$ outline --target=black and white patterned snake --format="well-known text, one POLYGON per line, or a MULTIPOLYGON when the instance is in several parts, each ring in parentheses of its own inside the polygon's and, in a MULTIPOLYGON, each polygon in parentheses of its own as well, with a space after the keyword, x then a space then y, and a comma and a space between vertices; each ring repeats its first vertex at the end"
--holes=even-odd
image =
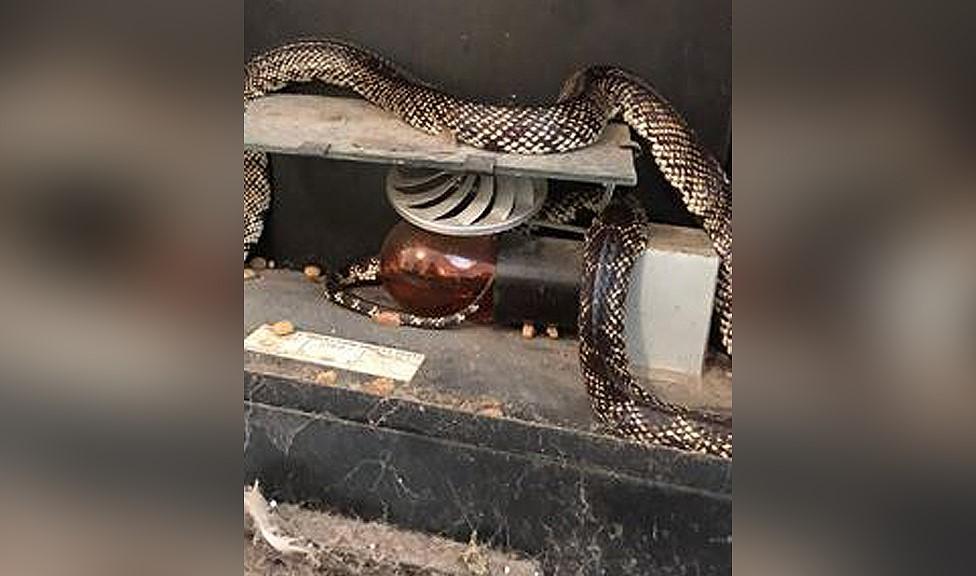
MULTIPOLYGON (((720 258, 715 314, 724 347, 732 354, 732 185, 716 158, 699 145, 694 134, 676 110, 645 81, 622 69, 605 66, 590 67, 573 74, 565 83, 555 104, 548 106, 491 105, 453 97, 420 80, 385 58, 343 42, 328 39, 291 43, 260 54, 245 65, 244 104, 293 84, 317 81, 350 90, 417 129, 431 134, 449 134, 457 141, 482 149, 519 154, 543 154, 569 151, 595 143, 610 120, 619 116, 648 146, 655 163, 667 182, 677 191, 688 210, 699 219, 720 258)), ((597 416, 614 432, 632 440, 727 458, 732 458, 731 418, 676 406, 645 390, 629 372, 624 336, 625 301, 632 267, 646 240, 646 221, 642 208, 630 197, 617 198, 594 220, 584 243, 579 332, 581 372, 597 416)), ((263 152, 244 150, 244 254, 259 239, 271 195, 268 160, 263 152)), ((374 316, 385 311, 344 291, 341 279, 332 274, 325 283, 327 298, 341 305, 374 316)), ((426 318, 396 313, 397 324, 440 329, 461 322, 477 307, 477 301, 459 313, 444 318, 426 318)))

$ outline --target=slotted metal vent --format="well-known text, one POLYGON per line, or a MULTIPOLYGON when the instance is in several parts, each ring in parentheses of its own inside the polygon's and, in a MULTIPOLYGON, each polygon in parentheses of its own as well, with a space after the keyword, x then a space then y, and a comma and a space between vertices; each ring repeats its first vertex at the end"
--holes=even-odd
POLYGON ((393 167, 387 177, 387 195, 395 210, 406 220, 421 228, 446 235, 465 236, 492 234, 513 228, 534 216, 543 205, 547 190, 547 180, 474 173, 460 173, 410 167, 393 167))

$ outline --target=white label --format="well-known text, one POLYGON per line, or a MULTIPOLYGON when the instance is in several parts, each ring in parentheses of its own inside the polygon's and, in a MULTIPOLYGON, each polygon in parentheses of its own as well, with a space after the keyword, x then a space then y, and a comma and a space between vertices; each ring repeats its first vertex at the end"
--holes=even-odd
POLYGON ((250 334, 244 341, 245 350, 351 371, 408 382, 413 378, 425 358, 423 354, 391 348, 309 332, 297 331, 286 336, 277 336, 268 325, 262 325, 250 334))

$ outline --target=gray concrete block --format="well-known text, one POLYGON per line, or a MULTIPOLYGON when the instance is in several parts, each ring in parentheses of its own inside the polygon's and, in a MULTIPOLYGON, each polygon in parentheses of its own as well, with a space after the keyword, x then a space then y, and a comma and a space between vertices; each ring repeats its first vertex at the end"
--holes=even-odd
POLYGON ((627 300, 628 312, 625 326, 627 347, 632 369, 637 375, 654 379, 678 379, 697 378, 701 376, 713 308, 719 260, 703 230, 657 224, 651 224, 647 249, 634 266, 631 286, 627 300))

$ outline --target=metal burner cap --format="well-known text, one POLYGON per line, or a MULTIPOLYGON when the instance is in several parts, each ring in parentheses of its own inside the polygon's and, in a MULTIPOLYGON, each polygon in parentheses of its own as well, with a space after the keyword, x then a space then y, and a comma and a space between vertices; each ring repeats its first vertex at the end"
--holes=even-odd
POLYGON ((425 230, 446 235, 463 236, 487 235, 511 229, 531 218, 540 210, 546 198, 547 180, 473 173, 458 173, 409 167, 394 167, 388 174, 386 184, 387 195, 394 208, 404 219, 425 230))

